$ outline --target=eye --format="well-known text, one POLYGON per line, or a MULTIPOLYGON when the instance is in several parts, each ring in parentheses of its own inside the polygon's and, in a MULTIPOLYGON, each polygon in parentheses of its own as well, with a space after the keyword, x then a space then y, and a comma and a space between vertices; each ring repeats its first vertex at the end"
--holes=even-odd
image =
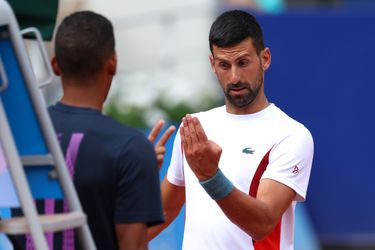
POLYGON ((249 63, 249 61, 247 60, 240 60, 238 63, 239 66, 242 67, 246 67, 249 63))
POLYGON ((228 69, 229 68, 229 64, 225 62, 219 62, 218 66, 222 69, 228 69))

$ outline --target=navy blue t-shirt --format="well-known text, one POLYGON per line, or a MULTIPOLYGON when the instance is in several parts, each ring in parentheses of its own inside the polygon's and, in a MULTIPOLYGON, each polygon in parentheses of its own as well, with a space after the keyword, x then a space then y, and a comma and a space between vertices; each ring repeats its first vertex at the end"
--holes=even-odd
POLYGON ((162 222, 163 218, 157 162, 153 146, 142 133, 132 128, 125 126, 102 114, 99 110, 75 107, 59 103, 49 108, 50 115, 63 151, 69 171, 73 179, 82 207, 87 216, 89 226, 98 249, 118 249, 115 227, 115 224, 126 223, 145 223, 151 226, 162 222))

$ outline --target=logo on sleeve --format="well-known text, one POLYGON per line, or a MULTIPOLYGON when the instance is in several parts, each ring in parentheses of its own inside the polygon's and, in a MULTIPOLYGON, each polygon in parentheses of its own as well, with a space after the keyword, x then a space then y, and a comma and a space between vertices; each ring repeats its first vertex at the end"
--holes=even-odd
POLYGON ((297 174, 298 174, 300 170, 299 170, 298 166, 294 166, 292 173, 296 175, 297 174))
POLYGON ((254 154, 255 150, 254 151, 251 147, 247 147, 243 149, 242 152, 242 153, 249 154, 254 154))

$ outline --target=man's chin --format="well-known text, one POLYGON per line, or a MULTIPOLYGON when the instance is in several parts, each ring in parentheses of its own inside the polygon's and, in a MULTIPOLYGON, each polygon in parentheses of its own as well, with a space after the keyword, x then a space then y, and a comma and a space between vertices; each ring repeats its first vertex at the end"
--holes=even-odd
POLYGON ((246 106, 250 103, 252 102, 250 101, 249 103, 249 101, 242 98, 231 98, 229 101, 231 104, 238 108, 242 108, 246 106))

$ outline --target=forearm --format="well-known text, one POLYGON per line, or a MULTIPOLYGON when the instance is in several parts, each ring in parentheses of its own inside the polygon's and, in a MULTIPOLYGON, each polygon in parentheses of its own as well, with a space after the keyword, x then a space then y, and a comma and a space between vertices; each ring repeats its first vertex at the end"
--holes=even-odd
POLYGON ((146 232, 147 228, 146 224, 142 223, 132 223, 128 224, 116 224, 116 230, 118 242, 119 249, 122 250, 147 250, 148 245, 147 242, 147 236, 146 232))
POLYGON ((253 238, 255 239, 262 238, 272 227, 273 220, 271 211, 265 203, 250 196, 236 189, 230 180, 224 175, 220 169, 218 169, 215 175, 208 179, 199 182, 212 199, 218 202, 218 204, 223 211, 230 220, 253 238))
POLYGON ((148 241, 150 241, 153 239, 166 228, 170 225, 177 216, 178 214, 178 212, 172 213, 165 212, 165 219, 164 223, 153 226, 149 228, 148 227, 147 234, 148 241))
POLYGON ((135 242, 132 244, 124 244, 123 242, 119 242, 119 250, 148 250, 148 247, 147 240, 143 241, 145 242, 135 242))
POLYGON ((282 184, 272 180, 263 180, 257 191, 257 197, 255 198, 236 189, 230 180, 218 169, 215 175, 206 180, 200 180, 200 184, 213 200, 217 201, 219 206, 230 220, 253 238, 253 239, 258 240, 262 239, 272 231, 284 212, 290 204, 295 194, 293 190, 282 184))
POLYGON ((218 204, 223 211, 230 220, 237 225, 255 240, 261 240, 273 231, 275 227, 280 221, 284 213, 288 208, 290 206, 296 195, 295 191, 289 187, 279 182, 270 179, 266 179, 261 181, 257 191, 257 196, 255 198, 234 188, 230 194, 223 198, 217 201, 218 204))
POLYGON ((269 208, 265 203, 250 196, 234 188, 232 192, 227 196, 222 199, 218 200, 217 203, 228 218, 245 232, 249 235, 255 240, 260 240, 267 236, 273 229, 277 223, 277 220, 269 208))
POLYGON ((161 186, 162 199, 165 221, 164 223, 154 226, 148 229, 147 236, 149 241, 155 237, 169 225, 178 215, 182 207, 185 202, 185 188, 177 186, 172 184, 165 178, 161 186))

